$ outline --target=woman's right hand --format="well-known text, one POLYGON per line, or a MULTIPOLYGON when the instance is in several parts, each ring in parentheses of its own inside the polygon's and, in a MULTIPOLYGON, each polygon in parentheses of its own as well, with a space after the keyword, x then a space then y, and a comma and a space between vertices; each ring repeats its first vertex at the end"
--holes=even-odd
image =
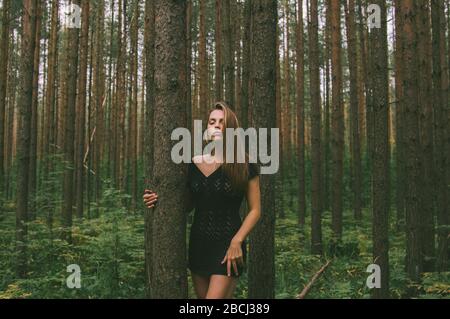
POLYGON ((147 207, 148 208, 152 208, 156 205, 158 198, 158 196, 154 191, 146 189, 145 188, 143 197, 144 203, 147 207))

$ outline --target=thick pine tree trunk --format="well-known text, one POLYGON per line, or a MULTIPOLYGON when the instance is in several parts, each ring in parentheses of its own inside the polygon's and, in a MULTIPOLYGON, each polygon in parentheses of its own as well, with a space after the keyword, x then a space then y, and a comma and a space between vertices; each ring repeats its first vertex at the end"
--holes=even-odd
POLYGON ((431 4, 432 12, 432 29, 433 63, 433 99, 435 140, 435 165, 436 167, 435 174, 437 210, 437 222, 440 227, 437 233, 438 237, 437 260, 437 271, 444 271, 448 268, 449 248, 449 232, 448 228, 449 220, 449 190, 447 182, 447 178, 449 173, 448 144, 449 129, 448 128, 448 80, 446 52, 445 32, 446 27, 443 1, 432 0, 431 4))
POLYGON ((420 230, 421 216, 421 172, 419 122, 419 95, 418 89, 419 85, 417 52, 418 48, 417 37, 414 19, 417 12, 413 0, 401 0, 401 10, 403 18, 403 48, 404 56, 403 91, 405 104, 404 125, 405 152, 406 186, 405 200, 406 216, 406 268, 409 278, 414 281, 418 282, 423 268, 423 260, 421 252, 420 230))
POLYGON ((374 137, 373 144, 374 150, 371 162, 373 166, 372 193, 373 237, 373 262, 380 266, 381 274, 381 287, 373 290, 373 298, 389 298, 389 257, 388 253, 389 245, 388 235, 389 221, 390 192, 389 173, 389 129, 388 131, 389 111, 388 62, 387 29, 386 5, 384 0, 379 0, 375 3, 381 7, 381 28, 372 28, 369 35, 370 57, 370 63, 376 72, 372 73, 373 77, 371 81, 370 89, 372 96, 371 100, 373 104, 369 107, 373 110, 373 127, 374 137))
MULTIPOLYGON (((68 28, 67 56, 65 70, 66 77, 67 100, 64 101, 66 106, 64 144, 64 159, 66 163, 66 167, 64 173, 64 182, 63 191, 64 197, 62 213, 63 235, 63 239, 71 243, 72 239, 71 237, 72 217, 73 205, 75 202, 73 187, 74 187, 74 164, 75 152, 74 148, 75 128, 75 118, 76 98, 77 84, 78 64, 79 28, 68 28)), ((80 1, 76 0, 72 3, 79 5, 80 1)))
MULTIPOLYGON (((252 92, 252 125, 256 128, 273 128, 276 124, 276 111, 275 107, 276 97, 276 48, 277 26, 277 2, 273 0, 252 0, 252 19, 253 23, 252 36, 252 57, 251 80, 254 85, 252 92)), ((249 287, 248 294, 249 298, 274 298, 275 281, 274 244, 275 217, 274 210, 274 175, 261 175, 260 180, 262 216, 250 236, 249 267, 248 281, 249 287)), ((266 142, 270 144, 270 130, 266 142)), ((273 152, 278 150, 270 150, 273 152)))
POLYGON ((424 257, 424 271, 433 271, 434 266, 435 248, 434 209, 434 186, 435 184, 433 176, 434 165, 433 164, 433 121, 432 114, 433 110, 432 95, 432 71, 430 11, 429 0, 420 0, 416 2, 418 15, 417 13, 416 18, 418 37, 418 45, 419 73, 422 75, 419 77, 420 135, 420 140, 423 168, 422 166, 423 181, 422 202, 423 220, 421 233, 422 253, 424 257))
POLYGON ((185 187, 186 172, 183 167, 174 163, 171 158, 171 150, 175 143, 170 138, 172 131, 179 127, 186 127, 186 114, 185 110, 186 60, 186 26, 185 22, 186 6, 185 1, 169 0, 156 0, 155 5, 155 38, 155 71, 155 102, 154 123, 149 123, 154 125, 154 155, 152 188, 159 194, 159 204, 153 211, 154 218, 152 222, 152 246, 153 250, 151 291, 153 298, 187 298, 186 253, 186 208, 184 195, 185 187))
MULTIPOLYGON (((145 5, 145 22, 144 41, 145 63, 145 121, 147 124, 144 128, 144 138, 145 188, 151 189, 152 174, 153 168, 153 153, 154 133, 152 129, 149 129, 148 125, 152 126, 154 122, 155 95, 154 88, 154 64, 155 54, 154 50, 155 32, 154 28, 155 24, 154 7, 154 0, 146 0, 145 5)), ((146 209, 144 213, 145 233, 144 243, 145 247, 145 263, 146 273, 147 297, 151 297, 152 277, 152 263, 153 259, 152 254, 153 250, 152 241, 152 233, 153 209, 146 209)))

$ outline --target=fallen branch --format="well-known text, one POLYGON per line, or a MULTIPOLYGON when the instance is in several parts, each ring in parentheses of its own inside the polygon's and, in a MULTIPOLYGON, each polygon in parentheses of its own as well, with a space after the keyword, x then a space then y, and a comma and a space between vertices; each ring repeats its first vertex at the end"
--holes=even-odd
POLYGON ((325 270, 329 265, 331 262, 331 260, 329 260, 325 265, 321 267, 321 268, 312 278, 310 282, 306 285, 302 291, 296 298, 299 299, 304 299, 310 290, 312 286, 314 283, 325 270))

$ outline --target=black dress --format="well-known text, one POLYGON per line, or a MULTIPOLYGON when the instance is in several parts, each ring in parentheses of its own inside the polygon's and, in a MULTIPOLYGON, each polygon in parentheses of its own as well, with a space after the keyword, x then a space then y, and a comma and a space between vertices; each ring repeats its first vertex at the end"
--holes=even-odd
MULTIPOLYGON (((221 263, 224 258, 232 239, 239 229, 242 223, 239 213, 240 207, 245 194, 232 189, 230 181, 223 171, 221 166, 217 169, 209 176, 205 176, 194 163, 189 163, 187 186, 191 194, 195 209, 194 218, 190 232, 188 266, 193 273, 204 276, 208 276, 214 274, 227 275, 227 262, 221 263)), ((249 163, 249 180, 259 175, 259 167, 257 164, 249 163)), ((246 240, 242 244, 243 259, 245 265, 247 252, 246 240)), ((238 263, 238 271, 239 277, 246 268, 238 263)), ((232 265, 231 267, 231 276, 237 276, 232 265)))

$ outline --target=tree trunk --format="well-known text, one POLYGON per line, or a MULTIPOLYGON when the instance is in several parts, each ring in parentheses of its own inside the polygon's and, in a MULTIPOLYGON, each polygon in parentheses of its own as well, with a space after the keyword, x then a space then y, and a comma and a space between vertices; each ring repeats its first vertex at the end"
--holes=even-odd
POLYGON ((215 33, 215 47, 216 51, 215 76, 215 90, 216 100, 221 101, 223 98, 223 73, 222 50, 222 0, 216 0, 215 33))
POLYGON ((362 209, 361 205, 362 199, 362 171, 361 164, 360 141, 359 114, 360 109, 358 95, 359 90, 357 56, 357 39, 355 13, 355 0, 349 0, 346 16, 348 51, 348 59, 350 75, 350 88, 351 128, 352 152, 351 156, 352 160, 352 170, 353 202, 354 217, 358 220, 362 220, 362 209))
MULTIPOLYGON (((277 26, 277 2, 273 0, 252 0, 252 19, 253 23, 251 48, 252 52, 251 80, 254 85, 251 96, 252 106, 252 123, 254 128, 273 128, 276 124, 276 48, 277 26)), ((274 195, 273 191, 274 175, 269 174, 260 176, 261 198, 261 206, 263 213, 259 221, 250 236, 249 267, 248 281, 249 285, 248 298, 269 299, 274 299, 275 282, 274 243, 275 218, 274 211, 274 195)), ((265 142, 270 144, 271 134, 269 133, 265 142)), ((273 152, 278 150, 270 150, 273 152)))
POLYGON ((231 1, 237 1, 235 0, 222 0, 222 17, 223 45, 223 55, 225 82, 225 99, 228 104, 234 109, 235 108, 234 101, 235 90, 234 83, 234 63, 233 36, 231 20, 231 1))
MULTIPOLYGON (((145 111, 145 122, 147 125, 144 129, 144 138, 145 188, 151 189, 152 174, 153 168, 153 157, 154 133, 151 128, 154 122, 155 93, 154 92, 154 64, 155 54, 154 50, 155 32, 154 0, 146 0, 145 5, 145 23, 144 40, 145 62, 145 80, 146 84, 145 111)), ((145 209, 144 215, 145 231, 145 260, 147 292, 147 297, 152 297, 151 288, 153 286, 152 279, 152 263, 153 259, 152 255, 153 251, 152 236, 153 209, 145 209)))
POLYGON ((208 109, 208 63, 206 41, 206 22, 205 24, 206 16, 206 0, 200 0, 199 25, 199 79, 200 109, 202 118, 206 117, 208 109))
POLYGON ((94 169, 95 172, 94 181, 95 198, 97 203, 96 216, 99 216, 99 208, 102 195, 101 164, 103 157, 104 143, 103 139, 104 131, 104 98, 105 100, 104 65, 103 59, 104 51, 104 0, 99 0, 96 9, 96 26, 94 36, 93 79, 93 99, 95 111, 95 133, 94 138, 95 152, 93 153, 94 169))
POLYGON ((6 98, 8 78, 8 64, 9 52, 10 20, 11 0, 3 0, 2 17, 1 39, 3 40, 0 46, 0 151, 0 175, 0 196, 4 196, 5 176, 4 166, 5 160, 3 151, 5 148, 4 142, 5 140, 5 128, 6 124, 5 120, 6 104, 6 98))
POLYGON ((30 199, 29 206, 29 220, 34 220, 36 217, 36 199, 37 177, 37 148, 38 126, 38 106, 39 76, 40 54, 40 43, 42 24, 42 4, 38 1, 36 4, 36 26, 34 59, 33 82, 32 105, 31 131, 30 152, 29 195, 30 199))
POLYGON ((281 216, 284 214, 283 195, 283 172, 285 163, 284 142, 282 119, 282 113, 281 90, 281 76, 280 53, 280 43, 278 33, 279 35, 279 27, 277 24, 276 51, 276 126, 279 130, 279 157, 280 166, 278 171, 275 177, 275 216, 281 216))
POLYGON ((404 65, 403 90, 405 105, 404 125, 405 131, 405 142, 406 194, 405 198, 406 208, 406 265, 407 273, 410 279, 416 282, 420 281, 420 274, 422 271, 423 262, 421 253, 420 230, 421 214, 420 191, 422 183, 420 179, 421 175, 420 145, 419 126, 419 97, 418 92, 419 80, 417 76, 419 70, 418 66, 417 51, 418 48, 416 30, 414 22, 415 15, 417 11, 412 0, 401 0, 401 10, 403 19, 403 39, 404 65))
POLYGON ((77 172, 76 206, 78 219, 83 217, 84 178, 84 169, 83 162, 84 158, 85 132, 85 116, 86 104, 87 66, 89 33, 89 13, 90 9, 89 0, 83 0, 82 5, 82 27, 80 39, 80 66, 78 82, 77 110, 76 122, 77 124, 76 132, 77 158, 76 168, 77 172))
POLYGON ((137 178, 137 125, 138 91, 138 37, 139 7, 137 0, 134 4, 132 21, 131 26, 131 36, 130 77, 131 95, 130 97, 132 102, 130 106, 130 119, 129 134, 130 141, 129 146, 130 148, 128 154, 131 158, 131 210, 136 213, 137 207, 137 201, 138 197, 137 190, 138 185, 137 178))
MULTIPOLYGON (((76 98, 77 84, 78 64, 79 28, 68 28, 67 56, 65 68, 66 79, 67 99, 68 100, 64 101, 66 106, 65 123, 64 159, 66 163, 66 167, 64 173, 64 184, 63 188, 64 198, 62 214, 63 218, 63 239, 71 243, 72 214, 74 201, 73 183, 74 177, 74 161, 75 155, 74 144, 75 118, 76 98)), ((79 5, 81 1, 77 0, 74 0, 74 4, 79 5)))
POLYGON ((167 0, 157 0, 155 4, 155 37, 155 61, 155 81, 154 144, 153 189, 158 193, 160 202, 154 210, 154 219, 152 223, 152 236, 153 252, 151 292, 153 298, 187 298, 186 253, 186 210, 184 196, 186 172, 171 160, 170 152, 175 142, 167 138, 176 127, 186 127, 185 75, 186 53, 186 5, 185 1, 167 0))
POLYGON ((192 85, 191 81, 192 71, 192 27, 193 5, 192 0, 187 1, 186 26, 186 43, 187 41, 186 48, 186 56, 187 60, 186 69, 186 97, 187 103, 186 108, 188 129, 191 130, 193 126, 192 97, 192 85))
POLYGON ((418 15, 417 13, 416 18, 418 37, 418 49, 417 53, 419 61, 419 90, 420 120, 419 118, 420 130, 420 141, 423 167, 422 168, 424 187, 421 193, 422 201, 423 220, 421 233, 422 253, 424 257, 424 271, 433 271, 434 267, 435 249, 434 208, 434 192, 433 163, 433 122, 432 113, 433 109, 432 100, 432 71, 430 11, 429 0, 420 0, 416 2, 418 15))
POLYGON ((305 156, 304 129, 305 123, 304 119, 305 113, 304 90, 305 75, 304 74, 304 44, 303 35, 304 31, 303 20, 303 0, 297 0, 297 13, 296 44, 296 56, 297 60, 296 81, 297 116, 298 138, 298 168, 299 180, 298 203, 298 221, 301 226, 304 226, 306 213, 306 191, 305 162, 305 156))
POLYGON ((330 77, 331 69, 330 63, 331 57, 331 18, 330 11, 331 9, 330 0, 327 0, 326 5, 327 10, 326 11, 325 40, 325 94, 324 117, 324 130, 323 134, 324 138, 323 143, 323 167, 324 176, 323 181, 323 211, 330 211, 331 204, 330 185, 330 160, 331 156, 330 141, 331 130, 330 125, 330 108, 331 102, 330 85, 331 81, 330 77))
POLYGON ((330 20, 331 18, 331 49, 332 85, 332 117, 331 121, 332 133, 331 150, 332 154, 332 228, 335 239, 340 239, 342 235, 342 199, 343 177, 343 162, 344 140, 344 116, 342 98, 342 77, 341 54, 341 35, 340 18, 341 10, 339 1, 331 1, 330 20))
POLYGON ((396 0, 395 5, 395 77, 396 99, 395 127, 396 145, 395 151, 396 161, 396 227, 398 231, 405 220, 405 171, 404 146, 404 109, 403 86, 403 70, 404 66, 403 55, 402 32, 403 27, 401 7, 400 2, 396 0))
POLYGON ((381 267, 381 288, 373 290, 373 298, 389 298, 389 257, 388 253, 389 245, 388 233, 389 223, 390 190, 389 175, 389 132, 388 128, 389 112, 388 59, 386 5, 384 0, 379 0, 375 3, 381 7, 381 28, 372 28, 369 35, 370 59, 370 64, 373 69, 371 84, 369 88, 372 95, 371 102, 373 103, 370 107, 373 111, 373 128, 374 136, 373 145, 374 149, 372 161, 373 169, 372 189, 373 239, 373 262, 381 267))
POLYGON ((318 30, 318 0, 310 0, 310 7, 309 36, 309 48, 310 78, 311 86, 310 90, 311 98, 311 151, 312 155, 311 162, 312 168, 311 201, 312 216, 311 229, 311 250, 313 254, 322 254, 322 238, 321 219, 322 207, 321 202, 322 198, 321 167, 321 114, 320 91, 319 49, 318 30))
MULTIPOLYGON (((59 1, 53 1, 51 11, 51 21, 48 57, 47 68, 47 77, 45 107, 45 112, 44 116, 45 120, 44 139, 44 146, 45 148, 44 153, 48 156, 50 155, 52 146, 55 142, 53 138, 54 134, 52 129, 54 121, 54 117, 56 100, 55 98, 56 88, 55 78, 57 70, 57 58, 58 22, 59 1)), ((50 170, 51 170, 50 159, 47 160, 44 170, 44 179, 46 179, 50 170)))
POLYGON ((250 48, 251 42, 251 0, 248 0, 244 2, 244 29, 242 43, 243 41, 242 58, 242 77, 241 100, 240 104, 241 108, 241 126, 247 129, 248 125, 249 99, 249 76, 251 56, 251 52, 250 48))
POLYGON ((28 213, 28 187, 30 155, 29 151, 30 147, 31 131, 32 97, 35 41, 36 19, 36 2, 32 0, 24 0, 23 5, 22 28, 22 36, 20 77, 21 79, 18 104, 19 114, 17 150, 17 169, 16 204, 16 250, 17 254, 16 267, 17 278, 25 278, 27 274, 27 254, 26 245, 28 213))
POLYGON ((448 143, 449 130, 448 127, 448 81, 445 34, 446 30, 444 8, 443 1, 432 0, 431 4, 432 12, 433 69, 433 99, 435 140, 435 162, 436 169, 435 174, 437 210, 437 221, 439 228, 437 233, 438 237, 438 241, 437 262, 436 266, 438 271, 444 271, 448 268, 449 248, 449 232, 448 228, 449 220, 449 191, 447 183, 447 175, 449 174, 448 143))

